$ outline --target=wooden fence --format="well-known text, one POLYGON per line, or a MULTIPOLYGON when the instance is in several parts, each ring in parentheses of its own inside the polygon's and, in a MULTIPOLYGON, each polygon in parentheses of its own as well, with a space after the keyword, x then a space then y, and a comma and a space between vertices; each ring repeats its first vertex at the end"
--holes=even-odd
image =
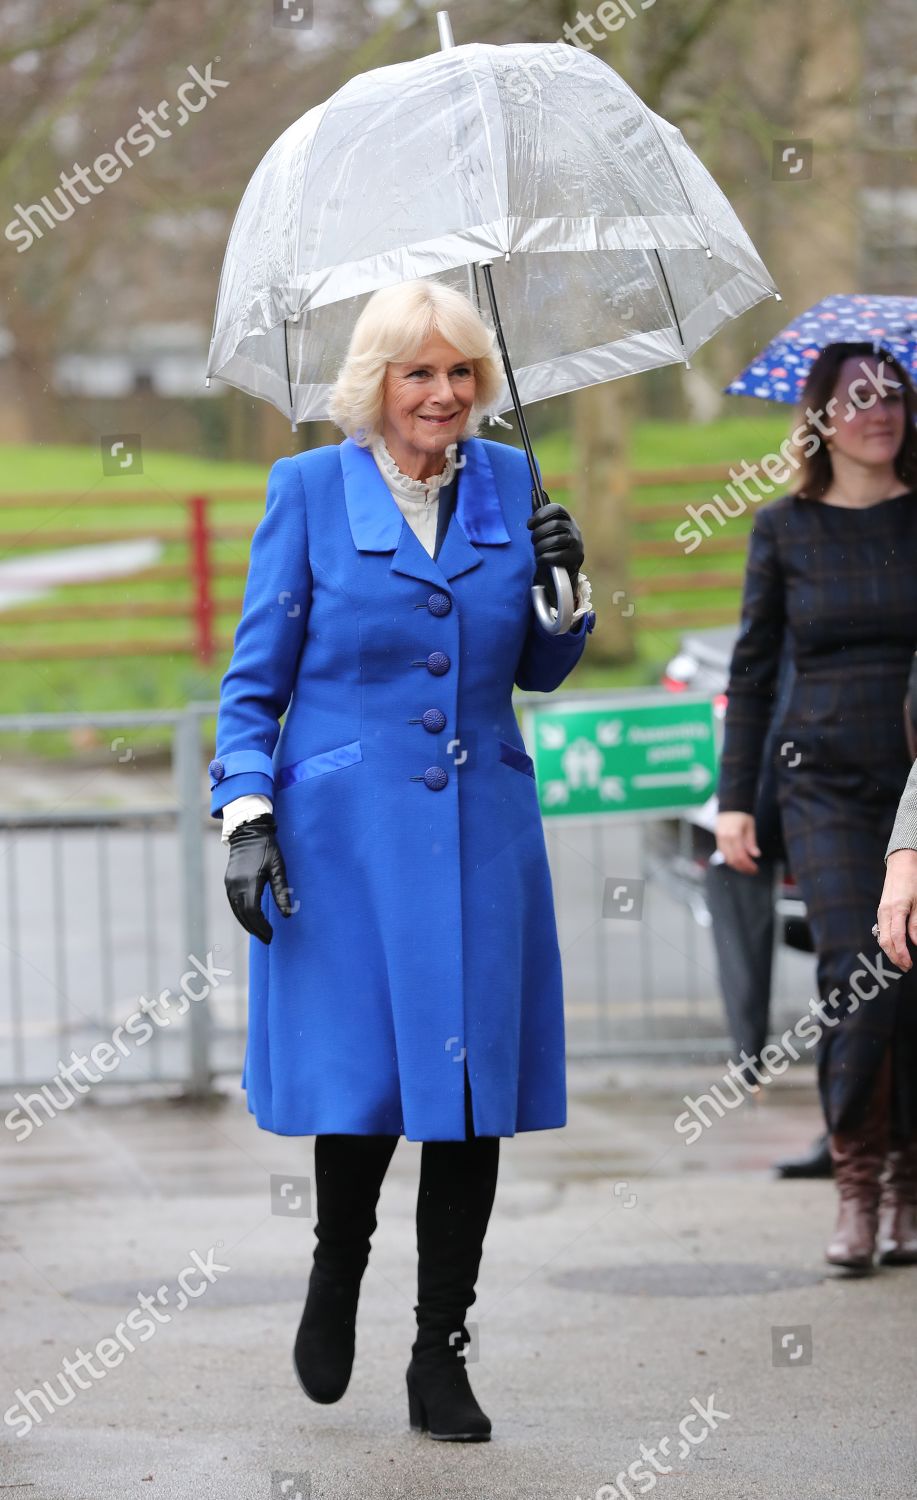
MULTIPOLYGON (((73 493, 0 496, 0 563, 24 554, 37 558, 47 549, 150 540, 161 544, 167 559, 128 575, 87 577, 53 586, 54 596, 3 608, 3 594, 28 582, 23 573, 0 570, 0 659, 6 662, 162 655, 195 657, 206 664, 228 657, 240 611, 250 540, 265 505, 263 490, 248 486, 190 494, 183 503, 159 490, 99 490, 79 503, 93 512, 119 511, 119 524, 57 525, 59 517, 74 514, 73 493), (111 638, 116 622, 131 622, 123 638, 111 638), (76 639, 68 639, 68 627, 79 627, 76 639), (84 626, 100 626, 87 638, 84 626)), ((689 504, 704 505, 729 478, 729 465, 644 470, 632 475, 630 517, 633 596, 638 609, 637 628, 675 631, 733 621, 738 615, 743 559, 751 515, 712 528, 698 549, 702 562, 688 556, 673 536, 689 504), (656 501, 643 492, 690 490, 705 498, 656 501), (709 590, 724 596, 711 603, 702 597, 709 590)), ((566 491, 571 476, 557 473, 544 476, 550 493, 566 491)))

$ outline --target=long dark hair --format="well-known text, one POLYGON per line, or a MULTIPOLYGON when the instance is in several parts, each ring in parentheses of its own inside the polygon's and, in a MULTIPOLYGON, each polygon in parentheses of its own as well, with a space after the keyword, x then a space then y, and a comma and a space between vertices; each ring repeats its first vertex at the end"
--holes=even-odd
POLYGON ((833 475, 830 452, 817 427, 804 416, 807 407, 823 418, 827 417, 829 400, 833 395, 844 361, 852 357, 872 357, 881 360, 903 387, 906 420, 903 441, 894 461, 894 472, 903 483, 917 487, 917 392, 907 370, 894 355, 868 341, 831 343, 823 349, 811 367, 802 395, 793 440, 799 451, 799 478, 792 493, 811 498, 820 498, 828 491, 833 475), (796 435, 801 430, 806 434, 801 442, 796 442, 796 435), (817 447, 812 440, 819 436, 817 447))

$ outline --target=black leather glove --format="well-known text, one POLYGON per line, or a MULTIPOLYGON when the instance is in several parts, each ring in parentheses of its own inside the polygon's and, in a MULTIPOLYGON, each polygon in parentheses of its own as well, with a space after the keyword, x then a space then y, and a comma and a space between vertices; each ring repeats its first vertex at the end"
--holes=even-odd
POLYGON ((244 928, 267 944, 271 942, 273 930, 261 911, 261 900, 265 884, 269 880, 275 901, 283 916, 290 917, 293 911, 283 858, 276 840, 276 821, 271 813, 262 813, 256 818, 239 824, 229 836, 230 851, 224 882, 233 913, 244 928))
POLYGON ((551 586, 551 567, 562 567, 568 571, 575 593, 578 573, 584 560, 584 547, 578 524, 564 507, 556 503, 550 503, 528 516, 527 525, 531 531, 536 560, 535 582, 551 586))

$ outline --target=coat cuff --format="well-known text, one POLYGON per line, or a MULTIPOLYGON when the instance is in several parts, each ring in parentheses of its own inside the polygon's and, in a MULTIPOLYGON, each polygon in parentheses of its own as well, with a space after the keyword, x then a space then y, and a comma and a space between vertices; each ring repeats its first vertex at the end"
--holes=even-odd
POLYGON ((274 787, 273 778, 258 772, 244 772, 225 778, 212 790, 210 811, 212 818, 222 819, 222 810, 228 803, 245 796, 258 795, 273 799, 274 787))
POLYGON ((273 760, 266 753, 257 751, 237 751, 225 754, 212 760, 209 765, 210 787, 212 791, 227 778, 240 774, 254 772, 265 776, 273 781, 273 760))
POLYGON ((227 803, 245 795, 255 794, 272 797, 274 789, 273 761, 266 753, 257 751, 236 751, 227 753, 212 760, 209 765, 211 800, 211 817, 216 818, 222 817, 222 809, 227 803))

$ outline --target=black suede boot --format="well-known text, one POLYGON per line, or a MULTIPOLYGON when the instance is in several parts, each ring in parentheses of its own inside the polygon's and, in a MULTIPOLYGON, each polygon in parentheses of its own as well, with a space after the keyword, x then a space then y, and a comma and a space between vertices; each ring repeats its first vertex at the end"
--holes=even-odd
POLYGON ((474 1397, 467 1375, 464 1350, 470 1338, 464 1320, 473 1301, 485 1234, 495 1195, 499 1154, 499 1137, 475 1138, 471 1121, 470 1094, 466 1073, 466 1141, 423 1143, 417 1211, 418 1268, 417 1334, 406 1376, 411 1427, 441 1441, 487 1441, 492 1425, 474 1397))
POLYGON ((332 1404, 344 1395, 351 1375, 355 1349, 355 1325, 360 1286, 369 1255, 371 1236, 376 1227, 375 1210, 384 1176, 399 1138, 395 1136, 323 1135, 315 1138, 316 1246, 306 1302, 294 1346, 294 1366, 301 1388, 314 1402, 332 1404))
POLYGON ((434 1341, 419 1335, 414 1345, 406 1377, 407 1383, 410 1425, 415 1431, 428 1433, 435 1440, 463 1442, 489 1441, 492 1425, 473 1394, 465 1367, 463 1344, 468 1342, 468 1331, 463 1327, 434 1341))

